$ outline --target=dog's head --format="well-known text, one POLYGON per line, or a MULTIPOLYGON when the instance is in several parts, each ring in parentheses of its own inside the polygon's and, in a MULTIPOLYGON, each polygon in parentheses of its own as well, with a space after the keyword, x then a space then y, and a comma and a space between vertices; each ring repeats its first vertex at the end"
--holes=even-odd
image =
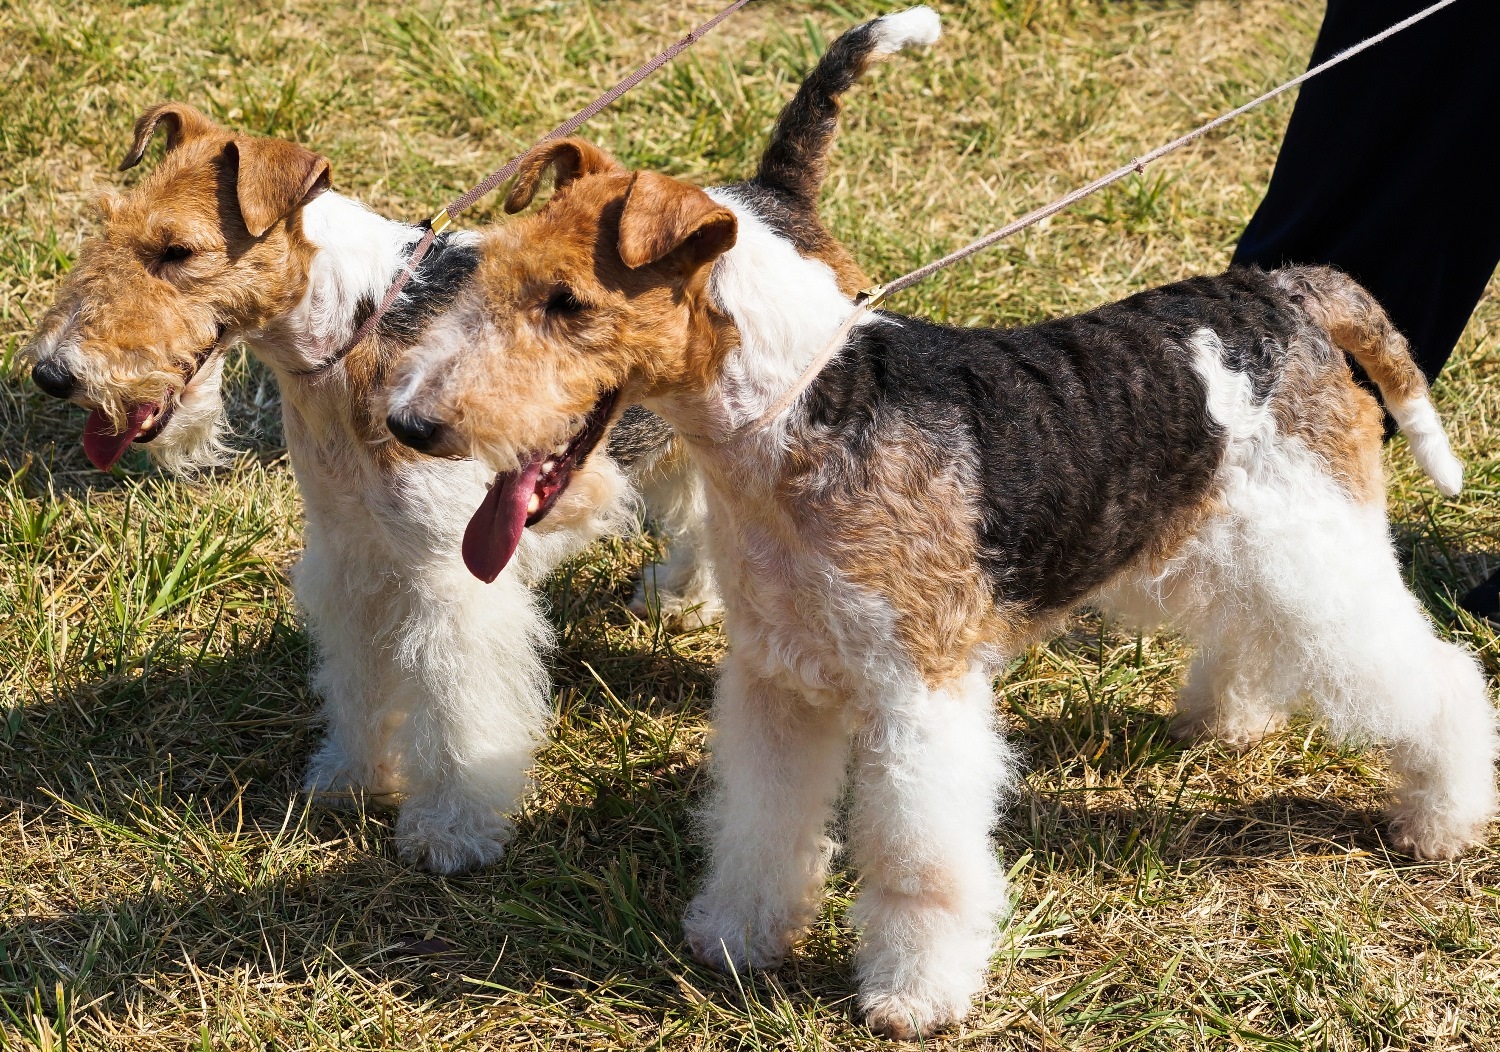
POLYGON ((712 384, 734 330, 710 305, 708 282, 712 262, 736 242, 736 217, 698 188, 655 173, 628 171, 604 152, 578 138, 547 142, 526 156, 504 207, 513 214, 528 206, 546 172, 555 172, 556 191, 540 212, 486 235, 473 292, 433 328, 405 359, 391 388, 388 423, 396 437, 425 452, 443 456, 475 456, 500 474, 470 526, 463 550, 470 569, 486 580, 499 573, 518 543, 522 528, 543 519, 623 407, 656 394, 712 384))
POLYGON ((83 442, 93 464, 107 470, 133 442, 147 443, 156 460, 179 471, 206 465, 217 459, 223 410, 219 392, 224 351, 239 333, 258 327, 295 306, 304 291, 313 247, 300 235, 300 208, 328 186, 328 161, 288 141, 231 134, 188 105, 169 103, 152 107, 139 117, 122 170, 138 165, 157 130, 166 132, 166 152, 158 166, 132 190, 105 195, 98 204, 102 229, 87 240, 30 347, 34 381, 46 392, 90 409, 83 442))

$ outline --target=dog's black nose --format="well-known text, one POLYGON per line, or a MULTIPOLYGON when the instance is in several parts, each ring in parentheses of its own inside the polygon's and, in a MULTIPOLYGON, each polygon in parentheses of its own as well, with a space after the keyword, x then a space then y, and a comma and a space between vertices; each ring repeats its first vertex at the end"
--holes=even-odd
POLYGON ((442 430, 442 425, 435 421, 397 411, 390 414, 386 419, 386 423, 393 436, 403 443, 419 451, 428 451, 433 448, 442 430))
POLYGON ((46 393, 57 398, 69 398, 77 388, 77 379, 69 370, 61 357, 51 357, 40 361, 34 366, 32 374, 33 381, 46 393))

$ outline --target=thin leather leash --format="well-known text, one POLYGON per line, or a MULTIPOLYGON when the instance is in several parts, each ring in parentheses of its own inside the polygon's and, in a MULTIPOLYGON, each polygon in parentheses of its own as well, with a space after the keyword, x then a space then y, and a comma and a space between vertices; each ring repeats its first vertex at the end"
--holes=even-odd
MULTIPOLYGON (((340 350, 315 366, 298 372, 299 376, 314 376, 325 371, 344 359, 354 348, 374 333, 379 323, 395 302, 436 239, 458 215, 513 176, 520 164, 531 148, 515 157, 447 205, 425 222, 426 229, 381 302, 340 350)), ((748 4, 752 0, 735 0, 722 10, 624 78, 610 89, 544 136, 538 143, 569 136, 590 119, 696 43, 726 19, 748 4)))
POLYGON ((1211 131, 1429 17, 1459 0, 1441 0, 1383 31, 1335 55, 1256 98, 1143 155, 1104 176, 1074 190, 955 251, 895 279, 857 294, 854 308, 826 346, 813 359, 794 384, 761 415, 717 441, 715 445, 733 443, 764 429, 791 406, 842 348, 847 337, 860 320, 889 297, 1049 217, 1131 175, 1143 172, 1147 165, 1191 143, 1211 131))

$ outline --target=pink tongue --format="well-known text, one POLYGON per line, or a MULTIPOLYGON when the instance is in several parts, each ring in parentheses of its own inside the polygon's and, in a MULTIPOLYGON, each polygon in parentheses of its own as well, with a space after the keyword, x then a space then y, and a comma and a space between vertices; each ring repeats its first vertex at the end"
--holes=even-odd
POLYGON ((110 418, 100 410, 94 410, 88 418, 83 439, 85 452, 92 464, 102 471, 107 471, 118 461, 130 444, 142 429, 144 422, 160 408, 158 404, 144 403, 133 408, 128 415, 125 430, 115 434, 110 418))
POLYGON ((493 582, 510 560, 519 544, 528 514, 527 507, 540 474, 543 457, 539 455, 519 471, 499 475, 467 526, 461 548, 464 562, 474 576, 487 583, 493 582))

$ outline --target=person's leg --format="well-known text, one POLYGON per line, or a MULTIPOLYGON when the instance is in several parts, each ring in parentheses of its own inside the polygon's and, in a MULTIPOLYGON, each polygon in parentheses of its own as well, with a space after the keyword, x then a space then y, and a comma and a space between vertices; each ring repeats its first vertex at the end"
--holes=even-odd
MULTIPOLYGON (((1430 382, 1443 368, 1500 259, 1500 211, 1492 194, 1500 174, 1500 141, 1486 131, 1500 107, 1500 65, 1493 60, 1493 42, 1500 37, 1500 4, 1482 1, 1456 4, 1302 86, 1266 195, 1241 238, 1232 262, 1271 268, 1292 264, 1329 264, 1347 272, 1373 293, 1409 342, 1414 356, 1430 382)), ((1428 0, 1331 0, 1311 61, 1314 65, 1427 6, 1428 0)), ((1462 606, 1481 616, 1500 616, 1499 572, 1464 596, 1462 606)))
MULTIPOLYGON (((1298 98, 1266 195, 1237 246, 1233 262, 1270 268, 1290 264, 1329 264, 1346 271, 1373 293, 1405 336, 1429 381, 1441 370, 1500 258, 1500 209, 1494 205, 1493 188, 1500 175, 1500 141, 1485 131, 1500 108, 1500 67, 1493 59, 1493 41, 1500 36, 1500 3, 1458 3, 1304 85, 1298 98)), ((1311 61, 1315 64, 1427 6, 1428 0, 1331 0, 1311 61)))

